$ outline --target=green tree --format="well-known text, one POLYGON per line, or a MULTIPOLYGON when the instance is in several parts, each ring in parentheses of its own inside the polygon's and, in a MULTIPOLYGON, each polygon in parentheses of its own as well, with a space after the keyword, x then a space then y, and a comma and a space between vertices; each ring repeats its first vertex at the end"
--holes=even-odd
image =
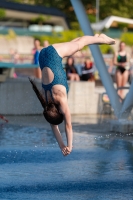
MULTIPOLYGON (((105 0, 99 0, 100 4, 99 9, 100 19, 104 19, 104 18, 109 16, 112 15, 120 16, 129 18, 133 18, 133 0, 109 0, 111 1, 105 0)), ((37 5, 49 7, 53 7, 57 8, 63 12, 67 17, 70 23, 77 22, 77 19, 72 6, 70 0, 52 0, 54 1, 48 0, 26 0, 26 2, 30 4, 31 3, 37 5)), ((88 15, 91 22, 95 22, 96 8, 96 0, 82 0, 83 3, 87 14, 88 15)), ((23 3, 25 3, 25 0, 9 0, 11 1, 23 3)), ((75 27, 76 23, 75 25, 72 27, 75 27)))
POLYGON ((5 10, 4 9, 0 9, 0 19, 3 19, 6 15, 5 10))
POLYGON ((120 39, 122 40, 120 41, 124 41, 127 45, 132 46, 133 44, 133 33, 124 33, 122 34, 120 39))
MULTIPOLYGON (((48 0, 27 0, 27 4, 28 3, 30 4, 31 2, 35 4, 36 5, 38 5, 48 7, 53 7, 57 8, 63 12, 66 16, 68 18, 69 22, 76 22, 77 20, 76 16, 75 14, 71 3, 70 0, 56 0, 52 1, 48 0)), ((89 4, 88 5, 88 0, 84 0, 83 3, 85 7, 87 10, 87 14, 89 14, 89 11, 88 10, 90 9, 95 12, 95 5, 94 0, 89 0, 89 4)), ((23 0, 9 0, 12 1, 22 3, 26 2, 23 0)))
POLYGON ((41 15, 40 15, 37 17, 32 19, 32 22, 36 24, 42 25, 46 20, 46 18, 41 15))
POLYGON ((100 0, 100 18, 103 19, 108 16, 113 15, 124 17, 131 18, 133 18, 133 0, 109 0, 111 1, 100 0))

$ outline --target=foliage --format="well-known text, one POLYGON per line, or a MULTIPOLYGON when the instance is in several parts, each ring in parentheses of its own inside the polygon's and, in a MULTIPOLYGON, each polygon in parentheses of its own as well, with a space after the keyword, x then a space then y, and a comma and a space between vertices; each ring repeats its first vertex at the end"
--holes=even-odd
POLYGON ((41 25, 42 24, 48 19, 51 17, 45 17, 41 15, 40 15, 37 17, 32 19, 32 23, 39 24, 41 25))
POLYGON ((4 37, 8 40, 12 40, 16 39, 17 35, 15 33, 12 29, 9 29, 8 32, 9 33, 5 35, 1 34, 0 33, 0 38, 3 38, 4 37))
POLYGON ((114 52, 113 48, 109 45, 101 45, 99 46, 101 51, 103 54, 107 54, 114 53, 114 52))
POLYGON ((34 38, 39 39, 42 45, 43 45, 44 40, 48 40, 50 44, 58 43, 63 42, 67 42, 72 40, 83 35, 82 31, 74 31, 71 30, 67 31, 60 32, 56 33, 58 32, 53 32, 52 36, 46 36, 48 35, 41 36, 35 35, 34 38))
MULTIPOLYGON (((133 1, 131 0, 120 0, 122 1, 116 0, 109 0, 111 1, 103 0, 99 0, 100 6, 99 10, 100 18, 101 19, 103 19, 108 16, 113 15, 125 17, 129 18, 133 18, 133 11, 132 13, 133 7, 133 1)), ((65 13, 69 21, 69 22, 73 22, 77 21, 72 5, 70 0, 56 0, 52 1, 48 0, 27 0, 26 2, 30 4, 31 3, 37 5, 39 5, 49 7, 54 7, 59 9, 64 13, 65 13)), ((82 0, 83 3, 87 14, 91 15, 95 17, 96 11, 96 1, 92 0, 82 0)), ((25 1, 23 0, 9 0, 11 1, 25 3, 25 1)))
POLYGON ((133 33, 124 33, 122 34, 120 40, 121 38, 121 41, 125 42, 127 45, 132 46, 133 44, 133 33))
POLYGON ((6 15, 5 10, 4 9, 0 9, 0 19, 3 19, 6 15))
POLYGON ((9 28, 8 33, 6 36, 7 39, 9 40, 16 39, 16 34, 11 28, 10 30, 9 28))
POLYGON ((22 3, 22 0, 13 0, 13 2, 18 3, 22 3))
POLYGON ((117 23, 118 28, 121 29, 128 28, 128 24, 127 23, 123 23, 119 22, 120 23, 117 23))
POLYGON ((133 18, 133 11, 132 13, 133 7, 133 1, 131 0, 120 0, 122 1, 116 0, 109 0, 111 1, 100 0, 100 18, 103 19, 108 16, 113 15, 129 18, 133 18))
POLYGON ((79 23, 76 21, 74 21, 70 23, 71 29, 74 30, 81 30, 79 23))
POLYGON ((91 23, 95 23, 96 21, 96 16, 91 14, 88 15, 89 20, 91 23))

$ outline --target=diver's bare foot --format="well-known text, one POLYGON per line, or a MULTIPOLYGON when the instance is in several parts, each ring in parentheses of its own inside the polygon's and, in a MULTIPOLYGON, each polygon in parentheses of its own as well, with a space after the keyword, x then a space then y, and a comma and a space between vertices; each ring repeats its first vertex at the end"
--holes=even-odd
POLYGON ((100 41, 104 44, 109 44, 110 45, 115 44, 115 40, 111 38, 104 34, 100 34, 99 37, 99 38, 103 39, 100 41))

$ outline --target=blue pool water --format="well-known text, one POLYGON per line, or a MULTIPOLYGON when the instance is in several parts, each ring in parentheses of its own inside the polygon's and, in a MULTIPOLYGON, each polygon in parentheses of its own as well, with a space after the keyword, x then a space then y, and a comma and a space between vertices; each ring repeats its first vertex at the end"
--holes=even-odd
MULTIPOLYGON (((133 133, 124 135, 110 132, 109 133, 107 123, 103 124, 102 126, 97 124, 97 119, 82 117, 73 118, 74 142, 74 148, 72 153, 67 157, 63 157, 54 138, 49 126, 44 121, 42 117, 38 116, 39 117, 21 117, 10 118, 10 123, 0 128, 0 200, 7 200, 11 199, 22 200, 28 199, 45 200, 93 200, 133 200, 133 133)), ((64 139, 65 141, 65 133, 62 125, 61 130, 64 139)))

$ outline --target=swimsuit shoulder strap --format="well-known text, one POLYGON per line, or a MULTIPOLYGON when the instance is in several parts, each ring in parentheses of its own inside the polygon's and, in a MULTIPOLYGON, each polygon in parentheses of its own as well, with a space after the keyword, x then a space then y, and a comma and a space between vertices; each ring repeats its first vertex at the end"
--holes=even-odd
POLYGON ((47 91, 49 91, 53 102, 54 102, 54 97, 53 99, 52 91, 50 90, 45 90, 45 96, 47 105, 48 103, 47 91))

